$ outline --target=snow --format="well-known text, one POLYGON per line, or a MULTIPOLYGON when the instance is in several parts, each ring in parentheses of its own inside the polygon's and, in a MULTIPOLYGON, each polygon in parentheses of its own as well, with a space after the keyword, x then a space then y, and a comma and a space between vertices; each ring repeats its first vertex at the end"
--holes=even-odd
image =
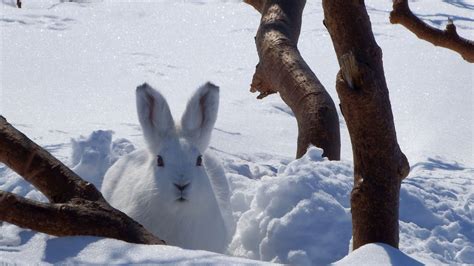
MULTIPOLYGON (((90 237, 53 237, 23 229, 7 223, 0 223, 0 261, 12 263, 124 263, 189 263, 264 264, 259 260, 300 265, 320 265, 338 261, 341 265, 416 265, 417 261, 427 264, 474 264, 474 196, 473 107, 474 69, 457 54, 422 41, 399 25, 391 25, 387 19, 392 0, 366 0, 375 36, 384 53, 384 65, 399 142, 411 165, 411 174, 403 181, 400 197, 400 252, 383 244, 367 244, 348 255, 351 235, 349 200, 352 183, 352 159, 350 139, 341 115, 342 162, 330 162, 321 157, 321 150, 312 147, 302 159, 293 160, 296 148, 297 127, 291 111, 276 94, 259 101, 247 90, 258 59, 253 39, 261 16, 252 8, 237 1, 83 1, 72 3, 53 0, 24 0, 21 10, 12 7, 14 1, 2 0, 0 24, 0 113, 16 127, 98 187, 104 172, 118 157, 145 146, 136 114, 134 90, 137 85, 147 82, 160 89, 167 99, 174 115, 182 114, 189 95, 208 79, 221 87, 220 109, 210 148, 219 156, 227 173, 232 192, 231 202, 237 229, 226 255, 170 247, 134 245, 115 240, 90 237)), ((307 1, 299 45, 301 53, 336 102, 335 78, 338 68, 330 38, 322 23, 321 1, 307 1)), ((473 0, 419 1, 410 2, 411 8, 432 26, 443 28, 449 16, 453 19, 461 36, 474 39, 473 0)), ((0 164, 0 189, 45 202, 45 197, 12 171, 0 164)))
POLYGON ((51 238, 43 234, 35 233, 24 231, 21 235, 21 243, 17 244, 22 248, 19 255, 18 248, 9 246, 3 247, 1 260, 7 262, 12 263, 25 264, 25 262, 41 262, 45 265, 50 264, 131 264, 131 263, 150 264, 156 263, 172 265, 181 264, 196 264, 227 263, 242 265, 264 265, 267 263, 234 257, 230 257, 210 252, 204 251, 184 250, 178 247, 166 246, 153 246, 132 244, 121 241, 91 237, 73 237, 51 238))
POLYGON ((474 255, 472 251, 474 247, 474 195, 473 191, 474 183, 474 169, 464 167, 456 163, 429 158, 427 161, 413 164, 411 174, 403 183, 400 197, 400 245, 403 251, 409 254, 417 254, 421 260, 425 260, 431 264, 440 262, 450 264, 454 262, 470 264, 474 263, 474 255))
POLYGON ((72 170, 80 176, 93 184, 98 188, 102 188, 102 179, 108 169, 118 158, 135 150, 135 148, 131 142, 126 139, 119 139, 112 141, 112 137, 113 131, 109 130, 108 131, 98 130, 95 131, 88 137, 81 136, 77 139, 71 139, 72 152, 71 159, 72 170))
POLYGON ((368 244, 363 246, 351 253, 351 255, 344 258, 332 264, 336 266, 341 265, 391 265, 416 266, 424 265, 396 249, 388 245, 380 243, 374 243, 372 244, 368 244))
MULTIPOLYGON (((250 191, 254 196, 249 209, 242 214, 238 222, 236 235, 230 246, 231 254, 263 260, 295 264, 300 264, 304 261, 322 264, 328 264, 346 255, 351 234, 351 223, 348 198, 351 188, 351 164, 340 162, 331 162, 326 159, 322 159, 322 149, 311 147, 305 156, 292 162, 285 166, 281 166, 275 176, 262 176, 256 191, 250 191), (346 245, 341 248, 341 243, 346 245), (307 232, 319 232, 313 234, 307 232)), ((242 193, 239 188, 234 188, 235 193, 242 193)))

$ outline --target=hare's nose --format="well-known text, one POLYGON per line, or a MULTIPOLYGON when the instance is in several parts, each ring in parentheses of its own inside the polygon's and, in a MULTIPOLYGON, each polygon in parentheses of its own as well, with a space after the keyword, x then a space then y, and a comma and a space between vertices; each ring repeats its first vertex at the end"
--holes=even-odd
POLYGON ((174 185, 178 190, 183 191, 190 185, 190 183, 184 184, 183 185, 174 183, 174 185))

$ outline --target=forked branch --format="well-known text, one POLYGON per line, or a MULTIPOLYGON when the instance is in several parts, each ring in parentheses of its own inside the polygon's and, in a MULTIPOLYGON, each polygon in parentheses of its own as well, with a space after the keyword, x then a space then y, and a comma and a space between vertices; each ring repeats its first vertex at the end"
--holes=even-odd
POLYGON ((409 8, 408 0, 393 0, 393 9, 390 15, 390 22, 393 24, 401 24, 416 35, 419 38, 429 42, 436 46, 438 46, 450 49, 460 54, 464 60, 474 64, 474 42, 459 36, 456 30, 456 27, 450 18, 446 27, 443 31, 427 24, 417 17, 409 8))
POLYGON ((45 150, 31 140, 8 123, 4 117, 0 116, 0 160, 37 188, 49 199, 50 203, 42 203, 26 199, 14 194, 0 191, 0 220, 49 234, 59 236, 89 235, 113 238, 133 243, 148 244, 164 244, 164 242, 150 233, 141 225, 123 213, 115 209, 108 204, 95 186, 83 180, 71 170, 45 150))

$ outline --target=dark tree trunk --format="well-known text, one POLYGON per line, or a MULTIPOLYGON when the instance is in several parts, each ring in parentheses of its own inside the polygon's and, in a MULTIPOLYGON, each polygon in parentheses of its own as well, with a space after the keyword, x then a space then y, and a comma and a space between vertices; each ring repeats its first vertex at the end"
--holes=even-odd
POLYGON ((297 48, 297 44, 301 27, 302 14, 306 0, 246 0, 245 2, 256 8, 262 15, 260 25, 255 40, 260 61, 257 66, 251 85, 251 92, 260 91, 259 99, 273 93, 279 92, 282 99, 293 111, 298 125, 297 158, 303 156, 310 144, 322 148, 325 156, 332 160, 340 160, 340 141, 339 122, 336 108, 332 99, 323 86, 302 57, 297 48))
POLYGON ((324 22, 331 36, 341 69, 337 75, 336 87, 341 103, 342 112, 347 124, 351 139, 354 159, 354 186, 351 197, 351 204, 353 227, 353 248, 355 249, 367 243, 380 242, 388 244, 394 247, 398 247, 399 237, 398 220, 399 200, 399 192, 402 179, 408 175, 409 167, 408 161, 398 145, 387 85, 385 80, 382 59, 382 52, 374 38, 369 17, 363 1, 323 0, 324 16, 324 22))
POLYGON ((49 199, 50 203, 37 202, 23 198, 11 193, 0 191, 0 220, 20 226, 53 235, 61 236, 87 235, 114 238, 133 243, 150 244, 164 244, 164 242, 150 233, 141 225, 123 213, 111 207, 105 200, 100 192, 91 184, 83 180, 63 164, 8 123, 4 117, 0 116, 0 160, 37 188, 49 199))
POLYGON ((22 3, 21 0, 17 0, 17 7, 20 8, 22 7, 22 3))

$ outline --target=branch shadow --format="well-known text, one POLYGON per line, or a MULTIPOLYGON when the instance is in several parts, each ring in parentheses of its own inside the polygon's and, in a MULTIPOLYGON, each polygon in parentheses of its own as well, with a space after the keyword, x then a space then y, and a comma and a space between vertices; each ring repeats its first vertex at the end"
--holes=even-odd
POLYGON ((44 261, 52 264, 63 263, 69 258, 73 258, 77 256, 82 250, 92 243, 97 241, 102 238, 94 237, 86 237, 83 236, 79 237, 67 237, 51 238, 46 241, 46 245, 44 257, 44 261), (78 238, 74 240, 76 241, 71 241, 71 238, 78 238))
MULTIPOLYGON (((443 13, 435 13, 437 14, 424 15, 416 14, 419 18, 425 21, 428 21, 433 24, 437 26, 441 26, 445 25, 448 21, 448 19, 451 19, 456 24, 456 22, 465 22, 470 23, 474 22, 473 18, 466 17, 443 13)), ((470 27, 455 25, 458 27, 463 28, 469 29, 470 27)))
POLYGON ((411 168, 412 170, 418 167, 420 167, 423 169, 432 171, 437 169, 455 171, 459 171, 466 170, 466 167, 465 167, 461 165, 457 162, 446 162, 439 159, 432 158, 428 158, 426 162, 421 162, 414 164, 411 168))
POLYGON ((449 4, 456 7, 465 9, 474 10, 474 6, 473 4, 469 4, 467 3, 463 0, 442 0, 442 2, 449 4))
POLYGON ((2 0, 2 2, 5 6, 6 5, 13 7, 17 7, 16 4, 17 3, 13 0, 2 0))

